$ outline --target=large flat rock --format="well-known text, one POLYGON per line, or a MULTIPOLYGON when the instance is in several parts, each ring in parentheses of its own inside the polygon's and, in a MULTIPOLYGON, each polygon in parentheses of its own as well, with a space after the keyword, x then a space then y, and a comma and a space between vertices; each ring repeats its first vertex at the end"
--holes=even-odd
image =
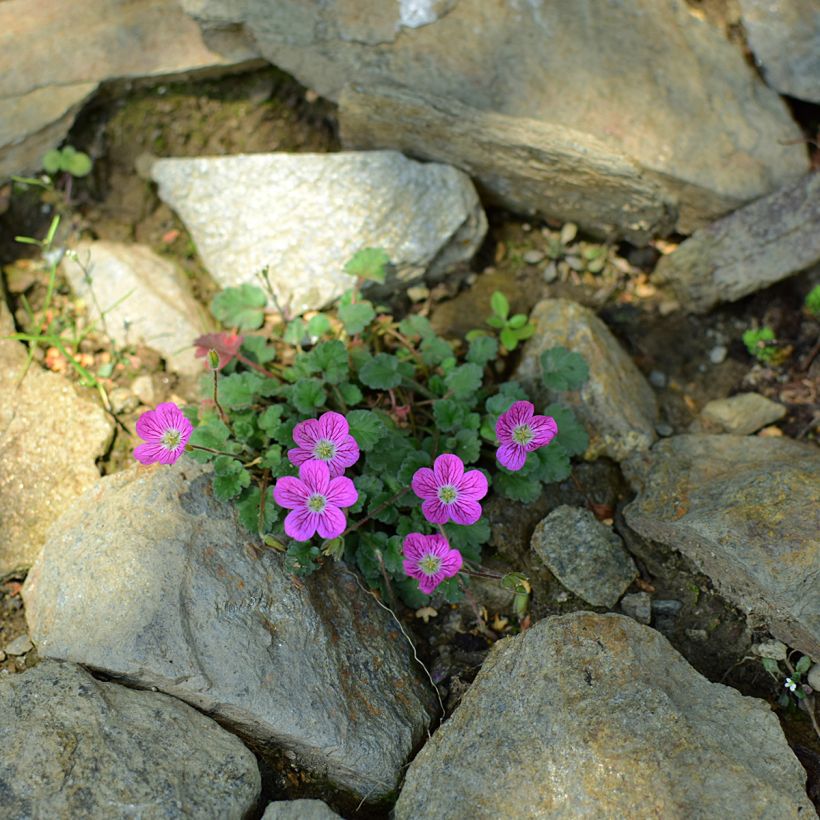
POLYGON ((668 818, 713 817, 801 818, 814 816, 805 788, 806 774, 787 744, 778 721, 766 703, 705 679, 685 661, 658 632, 619 615, 598 615, 582 612, 548 618, 516 637, 497 642, 453 716, 436 733, 411 764, 395 810, 396 819, 436 818, 442 820, 514 818, 668 818))
POLYGON ((26 371, 26 348, 19 342, 1 338, 16 332, 11 315, 0 297, 0 578, 27 570, 34 562, 45 540, 46 532, 53 522, 86 489, 99 480, 100 474, 95 461, 106 452, 113 433, 113 422, 93 399, 91 391, 76 387, 62 376, 45 371, 34 361, 26 371))
POLYGON ((638 488, 638 496, 624 511, 628 525, 646 538, 661 542, 684 553, 711 579, 722 594, 747 613, 768 624, 773 636, 815 658, 820 658, 820 453, 815 447, 783 438, 764 438, 723 435, 683 435, 659 441, 648 454, 627 463, 630 481, 638 488))
POLYGON ((60 0, 39 0, 35 4, 22 0, 0 1, 0 52, 4 55, 3 70, 0 74, 0 179, 11 174, 39 170, 43 153, 63 140, 81 104, 95 92, 100 83, 108 80, 179 75, 190 71, 227 69, 259 58, 251 42, 243 36, 226 34, 207 45, 198 26, 184 14, 175 0, 144 0, 124 3, 117 0, 88 0, 68 7, 60 0))
POLYGON ((265 154, 157 160, 150 170, 162 197, 183 219, 211 276, 223 287, 258 281, 255 276, 267 266, 281 305, 288 305, 296 313, 325 306, 351 287, 355 279, 343 271, 344 264, 358 251, 369 246, 386 249, 397 271, 385 285, 389 290, 418 281, 426 275, 434 280, 471 258, 482 242, 488 224, 474 188, 467 175, 447 165, 415 162, 394 151, 323 154, 265 154))
POLYGON ((436 701, 409 648, 394 622, 341 566, 332 566, 298 581, 285 572, 283 558, 271 550, 261 550, 238 522, 235 509, 212 498, 208 469, 183 460, 172 467, 136 467, 102 480, 70 508, 51 531, 46 548, 27 579, 23 592, 30 634, 41 656, 72 660, 143 687, 156 687, 210 714, 261 749, 285 750, 320 778, 361 799, 378 800, 396 788, 403 765, 424 736, 436 701))
POLYGON ((208 717, 174 698, 158 693, 131 690, 114 683, 100 682, 75 664, 44 661, 32 669, 0 681, 0 793, 3 816, 19 818, 90 818, 104 820, 114 817, 168 818, 230 818, 241 820, 257 805, 262 784, 255 756, 241 742, 208 717))
MULTIPOLYGON (((583 133, 604 143, 612 153, 628 156, 679 205, 678 228, 685 232, 799 177, 808 170, 807 150, 784 102, 748 66, 740 49, 709 23, 697 18, 683 0, 562 0, 550 3, 495 0, 385 3, 381 0, 330 3, 318 0, 183 0, 183 6, 207 28, 243 25, 266 58, 324 96, 340 101, 346 85, 367 89, 393 85, 483 111, 550 124, 583 133)), ((539 156, 526 145, 499 143, 496 150, 539 156)), ((410 117, 391 130, 407 147, 412 140, 401 134, 401 127, 414 128, 410 117)), ((533 203, 526 187, 516 209, 529 210, 533 203)), ((485 170, 489 177, 499 166, 493 163, 485 170)), ((514 179, 509 180, 510 195, 515 196, 514 179)), ((447 152, 446 139, 435 143, 447 152)))

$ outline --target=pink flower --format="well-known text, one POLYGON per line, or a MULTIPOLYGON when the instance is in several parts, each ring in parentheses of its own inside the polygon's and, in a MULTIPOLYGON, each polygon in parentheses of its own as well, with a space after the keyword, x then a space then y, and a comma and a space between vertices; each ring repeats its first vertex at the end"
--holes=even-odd
POLYGON ((403 563, 404 572, 409 576, 418 579, 420 591, 429 596, 441 582, 456 575, 462 567, 463 560, 459 551, 451 548, 445 537, 439 534, 427 535, 416 533, 408 533, 403 542, 403 550, 405 557, 403 563))
POLYGON ((311 462, 325 463, 328 468, 331 478, 341 476, 346 468, 352 466, 359 458, 359 449, 355 440, 349 433, 349 424, 344 416, 335 412, 326 412, 318 419, 312 419, 301 422, 295 426, 292 435, 298 447, 288 451, 288 459, 296 466, 311 462))
POLYGON ((150 464, 158 462, 164 464, 174 464, 182 454, 193 430, 193 426, 174 403, 160 403, 155 410, 144 412, 136 422, 136 433, 146 442, 137 446, 134 451, 134 457, 143 464, 150 464))
POLYGON ((452 454, 444 454, 435 459, 433 468, 422 467, 413 474, 411 485, 414 493, 423 500, 422 511, 430 523, 442 524, 450 520, 462 525, 474 524, 480 518, 482 510, 478 501, 488 493, 487 478, 478 470, 464 471, 464 464, 460 458, 452 454))
POLYGON ((194 341, 195 348, 195 356, 200 358, 205 357, 207 366, 209 351, 213 348, 217 353, 219 358, 218 371, 226 366, 239 352, 244 337, 235 333, 219 332, 206 334, 199 337, 194 341))
POLYGON ((527 401, 517 401, 504 413, 500 416, 496 425, 496 435, 500 444, 496 454, 498 461, 509 470, 518 471, 524 466, 528 453, 548 444, 558 432, 557 424, 553 418, 534 414, 534 405, 527 401))
POLYGON ((279 505, 292 511, 286 516, 284 524, 286 534, 297 541, 308 541, 317 531, 322 538, 331 539, 341 535, 346 526, 346 518, 340 508, 355 505, 359 494, 348 477, 330 477, 328 466, 320 461, 309 461, 299 467, 299 478, 285 476, 278 479, 273 491, 274 498, 279 505))

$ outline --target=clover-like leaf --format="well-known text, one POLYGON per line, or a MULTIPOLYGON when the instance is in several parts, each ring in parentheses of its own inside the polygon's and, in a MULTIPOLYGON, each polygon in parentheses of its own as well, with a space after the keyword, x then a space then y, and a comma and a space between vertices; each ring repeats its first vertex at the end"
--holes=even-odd
POLYGON ((341 305, 338 309, 339 318, 342 322, 347 333, 352 336, 362 332, 375 318, 375 311, 371 302, 364 300, 351 304, 341 305))
POLYGON ((541 481, 530 475, 523 475, 519 473, 510 473, 502 471, 495 475, 494 486, 504 497, 525 503, 531 503, 538 499, 542 491, 541 481))
POLYGON ((243 488, 248 487, 251 481, 250 474, 239 461, 228 456, 220 455, 214 461, 214 475, 213 482, 214 494, 219 500, 228 501, 240 494, 243 488))
POLYGON ((559 346, 548 349, 541 354, 542 380, 548 388, 560 391, 575 390, 581 387, 589 378, 589 370, 583 355, 559 346))
POLYGON ((322 382, 319 379, 302 379, 290 388, 290 394, 291 400, 299 412, 305 415, 312 415, 317 409, 325 404, 327 399, 327 394, 322 382))
POLYGON ((226 288, 211 301, 211 313, 224 325, 241 329, 257 329, 262 325, 264 318, 264 311, 267 301, 266 295, 262 289, 254 285, 245 283, 239 286, 226 288))
POLYGON ((361 450, 365 452, 372 450, 375 446, 387 432, 384 423, 375 412, 367 410, 353 410, 347 414, 346 418, 350 427, 350 432, 361 450))
POLYGON ((491 297, 491 308, 495 316, 501 319, 506 320, 509 313, 509 303, 507 298, 502 291, 495 291, 491 297))
POLYGON ((242 372, 219 378, 218 387, 218 395, 220 403, 223 407, 230 408, 245 406, 252 404, 259 388, 263 380, 256 373, 242 372))
POLYGON ((584 454, 589 444, 589 437, 587 431, 577 418, 571 409, 556 403, 548 405, 544 410, 543 415, 554 418, 558 428, 558 433, 553 442, 561 445, 569 456, 584 454))
POLYGON ((399 361, 396 356, 384 353, 379 353, 366 363, 360 370, 358 375, 361 382, 372 389, 387 390, 397 387, 402 382, 402 375, 399 369, 399 361))
POLYGON ((349 370, 347 347, 340 340, 333 340, 318 344, 309 354, 315 367, 323 376, 326 381, 332 384, 337 384, 347 378, 349 370))
POLYGON ((472 397, 481 386, 483 377, 482 369, 479 365, 472 363, 466 363, 455 368, 446 376, 445 381, 448 390, 455 399, 464 399, 472 397))
POLYGON ((259 486, 254 485, 248 489, 244 490, 240 498, 236 503, 241 523, 249 532, 263 534, 269 532, 273 525, 278 520, 279 510, 268 493, 266 500, 264 514, 260 521, 261 494, 259 486))
POLYGON ((351 275, 383 284, 390 264, 390 257, 383 248, 366 248, 357 252, 344 266, 345 272, 351 275))
POLYGON ((470 343, 468 352, 466 358, 467 362, 483 366, 497 357, 499 347, 498 342, 494 337, 481 335, 474 338, 470 343))

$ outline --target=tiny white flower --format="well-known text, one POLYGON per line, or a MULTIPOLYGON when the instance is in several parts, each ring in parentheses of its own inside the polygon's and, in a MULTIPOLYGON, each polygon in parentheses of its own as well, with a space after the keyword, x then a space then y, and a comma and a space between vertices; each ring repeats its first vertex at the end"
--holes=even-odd
POLYGON ((791 678, 786 678, 784 686, 792 692, 796 691, 797 685, 791 678))

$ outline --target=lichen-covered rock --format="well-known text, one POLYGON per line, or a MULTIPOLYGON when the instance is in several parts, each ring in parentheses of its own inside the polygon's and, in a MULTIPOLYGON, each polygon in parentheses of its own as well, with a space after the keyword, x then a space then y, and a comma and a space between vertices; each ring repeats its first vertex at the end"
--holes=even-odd
POLYGON ((656 398, 649 384, 605 324, 589 309, 572 301, 561 299, 547 299, 538 303, 531 314, 531 320, 536 326, 536 332, 526 344, 516 375, 540 404, 557 399, 572 407, 589 432, 590 442, 587 455, 590 459, 604 454, 617 461, 649 448, 656 437, 654 425, 658 413, 656 398), (540 358, 542 351, 560 345, 583 355, 589 367, 589 380, 580 390, 568 393, 551 392, 543 385, 540 358))
POLYGON ((151 167, 152 178, 158 183, 160 196, 180 215, 193 237, 203 261, 214 279, 223 287, 258 281, 255 276, 266 266, 280 302, 297 313, 323 307, 352 286, 356 280, 342 269, 355 252, 367 247, 384 248, 395 267, 395 275, 388 276, 385 291, 409 285, 427 275, 435 280, 473 256, 486 233, 486 219, 471 181, 463 172, 442 164, 415 162, 393 151, 322 154, 267 154, 156 160, 151 167))
POLYGON ((21 343, 1 338, 15 332, 14 324, 4 302, 0 298, 0 579, 10 574, 27 570, 34 562, 43 544, 48 527, 87 488, 100 478, 95 461, 106 452, 113 432, 113 423, 88 392, 77 388, 62 376, 42 370, 35 361, 26 371, 26 350, 21 343))
POLYGON ((757 393, 742 393, 728 398, 714 400, 707 403, 693 424, 691 432, 727 433, 735 435, 748 435, 783 418, 786 414, 786 407, 757 393))
POLYGON ((637 457, 624 465, 639 495, 624 511, 627 524, 645 538, 661 542, 687 555, 713 582, 723 595, 744 611, 769 624, 772 635, 817 659, 820 655, 820 453, 817 448, 787 439, 717 435, 684 435, 661 440, 644 457, 637 457))
POLYGON ((212 497, 209 469, 183 459, 174 466, 135 467, 99 481, 52 528, 45 550, 29 575, 23 591, 30 634, 41 656, 72 660, 144 687, 155 687, 204 710, 261 748, 287 749, 302 766, 360 799, 378 800, 395 789, 403 766, 427 730, 436 700, 394 621, 340 564, 297 581, 285 570, 283 556, 260 548, 239 523, 234 508, 212 497))
POLYGON ((97 820, 128 816, 156 820, 221 817, 241 820, 255 808, 262 782, 255 757, 240 741, 208 717, 176 699, 160 693, 130 690, 115 683, 100 682, 75 664, 46 660, 24 673, 0 681, 0 814, 17 818, 89 818, 97 820))
POLYGON ((711 683, 695 671, 658 632, 619 615, 580 613, 545 619, 521 635, 497 643, 452 717, 441 727, 413 761, 395 809, 396 820, 438 819, 555 818, 602 817, 635 818, 715 817, 804 818, 814 814, 805 790, 806 774, 786 742, 777 719, 764 701, 743 696, 729 687, 711 683))
POLYGON ((334 812, 321 800, 309 799, 300 799, 289 801, 276 801, 269 804, 261 820, 331 820, 340 816, 334 812))

